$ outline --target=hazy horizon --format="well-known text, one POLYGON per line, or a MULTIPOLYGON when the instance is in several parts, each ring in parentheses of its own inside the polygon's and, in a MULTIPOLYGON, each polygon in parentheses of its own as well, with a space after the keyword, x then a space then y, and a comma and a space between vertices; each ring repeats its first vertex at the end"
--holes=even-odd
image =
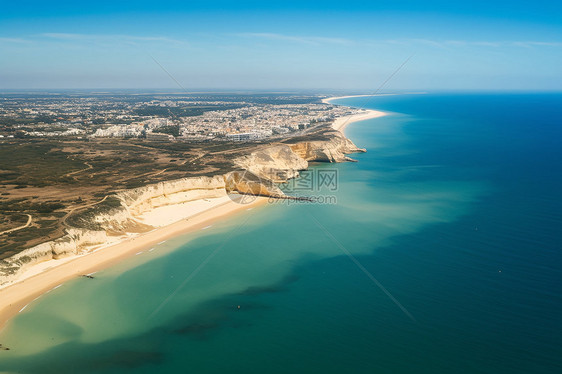
POLYGON ((194 88, 187 91, 179 90, 172 88, 133 88, 129 87, 99 88, 83 87, 85 88, 0 88, 0 94, 31 94, 35 93, 68 94, 74 93, 79 94, 143 94, 188 96, 192 96, 200 94, 218 94, 249 95, 258 94, 281 95, 285 94, 290 95, 320 96, 323 95, 343 96, 366 95, 371 96, 394 95, 456 94, 526 94, 533 93, 556 94, 562 92, 562 88, 544 89, 497 89, 493 88, 487 89, 429 89, 407 90, 409 89, 375 92, 376 89, 297 89, 264 88, 262 89, 240 88, 223 89, 217 88, 194 88))

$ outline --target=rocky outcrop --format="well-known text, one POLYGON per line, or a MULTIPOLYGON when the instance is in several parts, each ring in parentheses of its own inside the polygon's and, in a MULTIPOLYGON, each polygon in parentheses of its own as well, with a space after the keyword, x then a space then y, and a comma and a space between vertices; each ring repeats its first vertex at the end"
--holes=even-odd
POLYGON ((286 195, 270 180, 261 178, 249 171, 234 171, 225 175, 225 188, 227 193, 237 193, 245 195, 262 196, 281 198, 286 195))
POLYGON ((242 157, 235 160, 235 164, 242 170, 246 170, 263 179, 270 180, 276 182, 284 182, 288 179, 298 177, 298 170, 305 170, 308 166, 308 162, 302 157, 295 153, 289 145, 278 145, 261 149, 250 154, 242 157))
POLYGON ((290 147, 293 152, 301 158, 307 161, 330 162, 335 162, 356 161, 346 156, 346 154, 365 152, 367 150, 358 147, 350 140, 339 132, 334 130, 335 131, 324 134, 329 136, 330 140, 303 141, 295 144, 290 144, 290 147))
POLYGON ((262 179, 270 180, 274 182, 285 182, 289 179, 297 177, 299 171, 304 170, 308 168, 308 162, 337 162, 356 161, 345 155, 352 153, 366 152, 366 150, 358 147, 338 131, 333 130, 323 133, 324 139, 320 140, 302 141, 263 148, 235 160, 235 163, 240 169, 249 171, 262 179))

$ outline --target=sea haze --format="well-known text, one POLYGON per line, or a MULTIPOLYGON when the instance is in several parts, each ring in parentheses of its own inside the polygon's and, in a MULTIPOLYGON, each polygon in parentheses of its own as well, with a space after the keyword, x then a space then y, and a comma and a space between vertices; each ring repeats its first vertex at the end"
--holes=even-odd
POLYGON ((562 371, 562 256, 561 249, 562 199, 562 94, 433 94, 340 99, 334 103, 388 111, 390 115, 353 124, 346 129, 347 135, 368 153, 353 155, 359 163, 313 165, 313 172, 337 172, 337 189, 312 187, 307 193, 331 197, 322 204, 276 204, 253 209, 198 233, 176 238, 96 275, 94 280, 80 278, 44 295, 13 319, 0 336, 0 342, 12 350, 0 352, 0 370, 29 373, 178 373, 284 373, 307 372, 336 373, 553 373, 562 371))

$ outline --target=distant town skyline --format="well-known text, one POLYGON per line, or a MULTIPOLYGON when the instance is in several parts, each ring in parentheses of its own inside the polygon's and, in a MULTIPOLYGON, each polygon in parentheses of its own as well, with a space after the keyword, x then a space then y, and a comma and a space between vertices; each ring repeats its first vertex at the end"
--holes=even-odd
POLYGON ((487 2, 479 1, 462 4, 439 1, 398 1, 391 4, 366 4, 352 0, 344 2, 221 2, 188 4, 177 1, 148 2, 143 1, 111 3, 106 0, 84 5, 70 2, 28 2, 24 5, 4 4, 0 17, 0 89, 77 89, 114 88, 177 89, 179 85, 187 89, 295 89, 374 90, 409 56, 414 56, 388 84, 387 89, 445 90, 562 90, 562 4, 546 1, 487 2))

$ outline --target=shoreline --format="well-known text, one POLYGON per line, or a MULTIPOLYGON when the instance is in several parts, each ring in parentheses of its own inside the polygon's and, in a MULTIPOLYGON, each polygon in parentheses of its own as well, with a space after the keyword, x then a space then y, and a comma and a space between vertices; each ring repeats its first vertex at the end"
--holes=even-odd
MULTIPOLYGON (((345 130, 347 126, 352 123, 369 119, 377 118, 385 116, 389 114, 389 113, 381 111, 368 109, 362 109, 366 112, 337 118, 332 125, 332 128, 339 131, 345 136, 345 130)), ((333 100, 357 97, 376 96, 374 95, 351 95, 347 96, 333 97, 322 99, 322 102, 326 104, 331 104, 332 99, 333 100)))
POLYGON ((367 94, 364 94, 360 95, 350 95, 342 96, 330 97, 322 99, 322 102, 328 104, 333 100, 344 99, 349 98, 360 97, 377 96, 375 95, 367 94))
MULTIPOLYGON (((11 318, 21 312, 31 303, 41 296, 69 280, 105 269, 174 237, 206 228, 213 223, 250 208, 263 205, 268 201, 268 197, 261 197, 248 204, 239 204, 231 200, 197 211, 193 214, 170 223, 159 226, 150 231, 123 239, 99 245, 97 249, 87 253, 56 260, 51 260, 36 264, 13 283, 4 287, 0 288, 0 333, 11 318)), ((389 113, 372 110, 365 110, 361 113, 337 118, 331 127, 343 134, 345 129, 351 123, 384 116, 389 113)), ((327 103, 332 100, 357 96, 344 96, 323 99, 322 102, 327 103)), ((356 95, 360 96, 373 96, 371 95, 356 95)))
POLYGON ((177 236, 203 229, 216 222, 242 211, 265 204, 269 198, 261 197, 250 203, 246 204, 239 204, 233 201, 226 202, 170 224, 136 236, 129 238, 117 243, 104 246, 96 251, 62 260, 63 262, 24 279, 19 280, 13 284, 0 289, 0 333, 11 318, 21 312, 32 302, 44 294, 70 280, 78 277, 105 269, 167 240, 177 236))

